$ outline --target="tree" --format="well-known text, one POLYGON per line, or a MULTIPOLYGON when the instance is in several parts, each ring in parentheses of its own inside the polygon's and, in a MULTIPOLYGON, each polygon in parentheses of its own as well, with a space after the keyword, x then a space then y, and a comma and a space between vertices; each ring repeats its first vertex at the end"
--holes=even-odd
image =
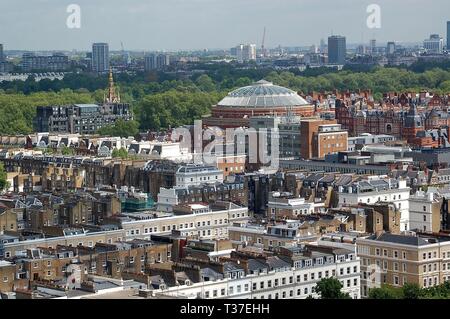
POLYGON ((369 299, 397 299, 397 295, 395 294, 393 290, 392 290, 387 287, 383 287, 379 288, 371 288, 369 291, 369 299))
POLYGON ((0 191, 2 191, 7 188, 8 184, 7 179, 7 175, 2 162, 1 164, 0 162, 0 191))
POLYGON ((65 146, 61 149, 61 154, 64 155, 72 155, 74 154, 74 150, 72 148, 65 146))
POLYGON ((316 285, 316 292, 321 295, 321 299, 351 299, 350 295, 348 293, 344 293, 341 291, 342 287, 343 287, 341 283, 338 279, 334 277, 329 277, 331 278, 322 278, 316 285))
POLYGON ((137 106, 137 111, 141 125, 141 129, 148 130, 146 129, 157 130, 164 128, 175 127, 186 124, 192 124, 194 120, 199 119, 204 115, 209 114, 211 106, 217 103, 223 95, 216 92, 207 93, 203 92, 181 92, 177 90, 172 90, 162 93, 154 94, 145 96, 137 106))
POLYGON ((124 159, 128 158, 128 153, 126 149, 125 148, 121 148, 119 149, 114 149, 112 153, 112 157, 115 158, 119 158, 124 159))
POLYGON ((211 92, 215 90, 216 88, 216 86, 214 82, 208 75, 204 74, 203 74, 196 80, 196 84, 199 89, 206 92, 211 92))
POLYGON ((124 121, 123 119, 119 119, 112 125, 110 125, 100 128, 97 133, 106 136, 123 137, 136 136, 139 132, 139 125, 136 121, 132 120, 128 121, 124 121))
POLYGON ((422 296, 422 292, 420 287, 418 286, 420 285, 409 283, 405 283, 402 288, 403 296, 404 299, 418 299, 422 296))

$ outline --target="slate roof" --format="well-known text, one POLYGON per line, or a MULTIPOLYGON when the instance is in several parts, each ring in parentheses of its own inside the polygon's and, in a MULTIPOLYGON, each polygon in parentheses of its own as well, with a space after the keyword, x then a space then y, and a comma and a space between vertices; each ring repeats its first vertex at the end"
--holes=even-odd
POLYGON ((399 244, 414 246, 421 246, 430 244, 427 241, 420 237, 414 236, 398 235, 387 233, 382 233, 378 238, 374 235, 368 238, 378 241, 387 242, 389 242, 399 244))

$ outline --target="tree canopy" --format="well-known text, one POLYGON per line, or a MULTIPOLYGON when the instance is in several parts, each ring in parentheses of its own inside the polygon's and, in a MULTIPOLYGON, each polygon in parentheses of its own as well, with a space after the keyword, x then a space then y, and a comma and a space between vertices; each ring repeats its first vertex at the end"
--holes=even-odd
MULTIPOLYGON (((287 71, 275 71, 269 68, 258 68, 254 67, 242 68, 226 64, 202 64, 203 73, 195 72, 188 78, 162 72, 139 73, 132 75, 124 73, 116 75, 116 82, 119 87, 123 102, 131 104, 137 122, 129 123, 130 127, 125 128, 131 130, 126 135, 136 132, 136 127, 141 130, 154 130, 192 123, 194 119, 198 119, 210 112, 210 108, 229 92, 235 88, 245 86, 262 78, 303 93, 339 90, 348 90, 353 91, 367 89, 371 90, 377 100, 381 99, 383 93, 393 91, 415 91, 428 90, 440 94, 450 93, 450 71, 447 65, 433 64, 428 65, 418 64, 411 69, 374 67, 364 71, 354 68, 347 67, 340 71, 325 68, 311 69, 301 72, 297 70, 287 71), (434 66, 441 66, 445 68, 438 68, 434 66)), ((73 104, 71 103, 101 103, 107 83, 107 77, 73 73, 67 75, 61 80, 42 80, 36 83, 34 80, 5 82, 0 83, 0 134, 28 134, 32 132, 32 122, 36 112, 36 106, 73 104)), ((125 129, 121 126, 102 129, 100 133, 107 135, 118 132, 123 136, 125 129)))
POLYGON ((105 136, 112 136, 125 137, 136 136, 139 132, 139 123, 133 120, 127 121, 122 120, 124 119, 118 119, 113 125, 109 125, 102 128, 98 130, 98 134, 105 136))
POLYGON ((369 291, 369 298, 372 299, 450 299, 450 282, 448 280, 442 284, 427 288, 420 288, 419 285, 411 283, 406 283, 401 287, 394 287, 386 285, 379 288, 371 288, 369 291))
POLYGON ((316 285, 315 291, 319 294, 321 299, 351 299, 350 295, 341 291, 343 287, 341 283, 338 279, 334 277, 329 277, 331 278, 322 278, 316 285))
POLYGON ((114 149, 112 153, 112 157, 115 158, 119 158, 124 159, 128 158, 128 153, 126 149, 125 148, 121 148, 119 149, 114 149))

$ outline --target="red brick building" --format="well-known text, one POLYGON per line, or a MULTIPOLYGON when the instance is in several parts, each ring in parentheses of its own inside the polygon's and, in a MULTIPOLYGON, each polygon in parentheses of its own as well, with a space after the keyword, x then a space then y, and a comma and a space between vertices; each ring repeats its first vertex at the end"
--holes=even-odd
POLYGON ((314 116, 314 106, 309 103, 294 91, 263 80, 261 80, 252 85, 240 88, 231 92, 216 105, 212 107, 212 112, 211 116, 203 119, 203 124, 207 126, 216 126, 222 128, 245 127, 249 127, 249 118, 255 116, 275 115, 280 116, 288 115, 306 117, 314 116))

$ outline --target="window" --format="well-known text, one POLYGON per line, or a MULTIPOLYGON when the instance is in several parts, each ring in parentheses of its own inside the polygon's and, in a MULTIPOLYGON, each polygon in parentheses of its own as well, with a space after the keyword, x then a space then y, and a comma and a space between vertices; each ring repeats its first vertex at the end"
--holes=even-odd
POLYGON ((399 277, 398 276, 394 276, 394 285, 399 285, 399 277))

